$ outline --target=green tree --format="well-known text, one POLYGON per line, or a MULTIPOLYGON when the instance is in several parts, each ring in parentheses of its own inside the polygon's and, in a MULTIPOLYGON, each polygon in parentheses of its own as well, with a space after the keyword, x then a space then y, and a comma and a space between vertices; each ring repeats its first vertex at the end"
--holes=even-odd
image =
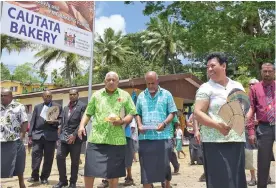
POLYGON ((137 52, 137 53, 128 56, 122 65, 123 66, 119 66, 115 65, 111 66, 111 69, 118 73, 120 79, 124 79, 137 78, 143 77, 148 70, 153 70, 153 64, 146 60, 143 55, 137 52))
POLYGON ((162 17, 171 17, 175 19, 179 25, 186 29, 187 31, 184 35, 180 34, 181 39, 186 41, 187 46, 188 45, 194 59, 202 62, 207 53, 213 51, 224 51, 229 55, 231 60, 229 66, 231 68, 236 70, 241 64, 250 67, 254 67, 254 69, 250 68, 250 75, 256 76, 260 76, 260 67, 263 62, 273 62, 275 58, 275 2, 262 1, 254 2, 244 1, 240 2, 234 1, 222 2, 218 1, 214 2, 201 2, 175 1, 168 5, 163 2, 146 2, 146 6, 144 12, 147 15, 154 15, 158 14, 162 17))
POLYGON ((51 73, 51 82, 55 84, 55 86, 62 87, 68 86, 67 85, 67 84, 63 78, 58 74, 58 70, 56 69, 54 69, 51 73))
POLYGON ((45 86, 44 88, 44 83, 45 83, 48 77, 48 75, 44 72, 39 71, 37 72, 39 76, 41 79, 40 81, 41 85, 40 86, 41 90, 44 90, 45 86))
POLYGON ((21 65, 19 65, 17 66, 14 71, 12 76, 14 80, 22 82, 22 83, 27 85, 33 83, 39 83, 39 79, 38 78, 34 73, 36 72, 35 68, 34 68, 32 63, 25 63, 21 65))
POLYGON ((130 48, 132 52, 141 54, 146 60, 149 60, 151 58, 151 54, 147 49, 147 48, 146 44, 143 43, 143 39, 142 41, 141 38, 144 34, 145 36, 145 31, 141 32, 131 33, 125 35, 125 36, 130 43, 130 48))
POLYGON ((37 58, 39 58, 35 64, 40 66, 40 70, 41 72, 45 72, 45 68, 53 61, 55 60, 64 62, 64 66, 62 69, 61 76, 68 81, 70 87, 72 84, 72 77, 76 76, 77 74, 81 72, 81 68, 80 61, 86 61, 89 59, 85 57, 83 57, 73 53, 69 53, 64 51, 52 48, 46 47, 34 55, 37 58))
POLYGON ((194 62, 184 65, 183 66, 183 72, 186 73, 190 73, 194 75, 198 78, 203 81, 207 81, 207 75, 206 66, 200 62, 194 62))
POLYGON ((95 45, 95 53, 96 60, 94 60, 95 64, 95 69, 98 71, 99 75, 99 79, 104 79, 104 75, 109 71, 109 66, 112 65, 118 65, 118 66, 122 65, 128 55, 133 53, 130 48, 130 42, 127 38, 127 37, 122 36, 122 32, 121 31, 116 33, 112 28, 106 28, 104 32, 103 36, 98 35, 96 38, 95 45))
MULTIPOLYGON (((89 83, 89 73, 87 70, 86 73, 82 74, 84 73, 78 74, 75 78, 74 76, 73 83, 77 86, 88 85, 89 83)), ((93 82, 95 81, 93 80, 92 80, 93 82)))
POLYGON ((33 47, 32 46, 31 43, 20 39, 11 37, 3 34, 1 34, 1 53, 5 48, 9 53, 14 51, 19 52, 22 50, 28 49, 33 47))
POLYGON ((74 78, 78 76, 76 75, 80 75, 82 70, 80 62, 81 60, 80 56, 72 53, 70 53, 66 58, 64 62, 65 63, 63 68, 61 70, 61 76, 69 81, 69 85, 72 85, 72 78, 74 78))
POLYGON ((184 55, 186 50, 185 49, 184 41, 180 40, 177 36, 181 33, 179 32, 184 32, 183 29, 178 26, 176 22, 172 22, 172 23, 167 19, 154 18, 150 18, 150 23, 146 24, 148 25, 147 29, 142 37, 143 43, 147 46, 149 50, 152 55, 152 61, 156 61, 160 56, 163 60, 163 71, 165 75, 165 68, 170 64, 172 67, 172 73, 176 74, 175 65, 177 61, 173 61, 178 58, 176 57, 179 55, 184 55))
POLYGON ((241 83, 244 87, 244 88, 248 88, 248 84, 250 80, 251 79, 253 78, 249 76, 249 72, 247 67, 245 66, 239 66, 239 67, 236 74, 237 75, 236 80, 241 83))
POLYGON ((11 75, 9 70, 7 66, 5 66, 1 61, 1 80, 10 80, 11 79, 11 75))

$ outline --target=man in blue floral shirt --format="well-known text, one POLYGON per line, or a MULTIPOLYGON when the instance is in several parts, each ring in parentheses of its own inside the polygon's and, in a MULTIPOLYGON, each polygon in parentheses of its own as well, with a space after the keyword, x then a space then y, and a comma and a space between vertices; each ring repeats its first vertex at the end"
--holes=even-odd
POLYGON ((171 171, 169 163, 169 158, 171 154, 171 148, 169 143, 169 139, 171 139, 171 123, 177 111, 177 109, 172 96, 170 92, 162 88, 158 84, 158 76, 155 72, 151 71, 145 75, 145 77, 147 88, 145 91, 141 92, 138 97, 136 106, 138 115, 137 116, 137 120, 138 128, 140 133, 139 138, 139 154, 141 170, 141 182, 145 188, 148 188, 152 186, 151 184, 155 182, 166 182, 164 187, 168 188, 170 187, 171 175, 171 171))

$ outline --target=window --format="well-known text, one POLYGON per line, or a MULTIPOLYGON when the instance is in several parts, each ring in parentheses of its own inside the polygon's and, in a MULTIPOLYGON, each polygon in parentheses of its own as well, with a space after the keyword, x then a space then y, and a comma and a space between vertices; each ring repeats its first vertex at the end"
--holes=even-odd
POLYGON ((61 105, 62 107, 63 105, 63 100, 52 100, 52 101, 61 105))
POLYGON ((11 86, 10 89, 12 92, 17 92, 18 88, 18 86, 11 86))
POLYGON ((88 97, 80 97, 79 100, 84 103, 87 104, 88 104, 88 97))
POLYGON ((32 88, 33 93, 34 92, 39 91, 39 88, 32 88))

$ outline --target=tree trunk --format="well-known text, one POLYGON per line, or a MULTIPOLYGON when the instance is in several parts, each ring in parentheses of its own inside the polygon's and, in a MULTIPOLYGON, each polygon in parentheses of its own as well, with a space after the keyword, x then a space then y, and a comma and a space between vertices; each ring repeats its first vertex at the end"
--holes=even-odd
POLYGON ((256 57, 256 53, 252 52, 252 56, 251 54, 252 59, 252 63, 255 67, 257 72, 258 78, 260 81, 262 79, 260 71, 260 67, 256 57))
POLYGON ((176 54, 172 56, 172 58, 171 65, 172 63, 173 74, 176 74, 175 65, 175 63, 177 60, 176 61, 177 57, 176 59, 177 55, 176 54))
POLYGON ((173 70, 173 74, 176 74, 174 62, 172 65, 173 70))
POLYGON ((166 54, 164 57, 163 69, 162 67, 163 71, 163 75, 165 75, 165 71, 166 59, 166 54))
POLYGON ((163 72, 165 76, 165 68, 167 64, 168 66, 169 56, 169 50, 167 46, 165 53, 164 59, 163 72))
POLYGON ((66 69, 66 77, 67 77, 69 82, 69 86, 72 86, 72 81, 70 71, 69 62, 66 69))

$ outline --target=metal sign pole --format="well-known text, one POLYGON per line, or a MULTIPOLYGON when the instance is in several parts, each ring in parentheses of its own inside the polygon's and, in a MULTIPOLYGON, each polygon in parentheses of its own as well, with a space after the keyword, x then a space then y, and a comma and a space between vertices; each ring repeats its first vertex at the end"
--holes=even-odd
MULTIPOLYGON (((2 37, 2 29, 1 31, 2 23, 2 11, 3 3, 1 0, 0 5, 0 41, 2 37)), ((0 52, 0 59, 2 56, 2 51, 1 49, 0 52)), ((0 48, 2 49, 2 47, 0 48)), ((1 63, 1 59, 0 61, 1 63)))
MULTIPOLYGON (((95 18, 96 14, 95 10, 96 5, 95 4, 95 0, 94 3, 94 8, 93 25, 92 35, 91 50, 90 66, 89 69, 89 77, 88 94, 88 103, 92 95, 92 87, 93 71, 93 66, 94 52, 93 54, 94 50, 94 44, 95 28, 95 18)), ((91 122, 90 120, 86 128, 87 132, 88 136, 89 135, 92 127, 91 126, 91 122)))
MULTIPOLYGON (((90 62, 89 73, 89 77, 88 94, 88 104, 92 95, 92 87, 93 69, 93 62, 94 52, 93 54, 94 48, 94 42, 95 24, 95 14, 96 16, 95 7, 95 0, 94 3, 94 8, 93 25, 92 33, 91 54, 90 62)), ((87 125, 86 128, 87 138, 88 138, 92 128, 91 120, 90 120, 87 125)), ((83 176, 84 176, 84 169, 80 169, 79 172, 80 175, 83 176)), ((86 151, 88 141, 84 142, 83 141, 83 146, 85 145, 85 149, 86 151)), ((86 154, 83 147, 82 147, 82 151, 80 151, 84 154, 86 154)))
POLYGON ((88 101, 89 101, 92 95, 92 84, 93 70, 93 66, 94 52, 93 54, 94 50, 94 44, 95 28, 95 17, 96 11, 95 13, 96 9, 95 11, 96 4, 95 6, 95 0, 94 2, 94 9, 93 24, 92 38, 91 41, 92 39, 91 46, 92 46, 91 51, 90 65, 89 70, 89 81, 88 96, 88 101))

